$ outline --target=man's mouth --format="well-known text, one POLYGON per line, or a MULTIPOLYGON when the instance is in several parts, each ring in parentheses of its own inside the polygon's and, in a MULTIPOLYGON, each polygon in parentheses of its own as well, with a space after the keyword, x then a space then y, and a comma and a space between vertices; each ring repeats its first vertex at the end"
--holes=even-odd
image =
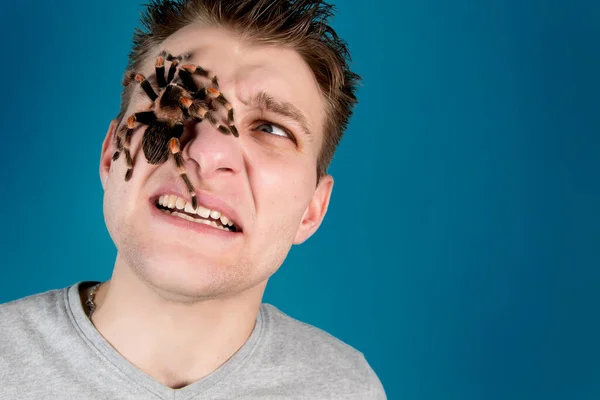
POLYGON ((221 212, 216 210, 212 210, 199 205, 195 211, 191 204, 184 199, 174 195, 162 195, 157 199, 156 207, 162 212, 166 214, 185 219, 192 222, 204 224, 227 231, 234 232, 239 232, 240 230, 232 220, 221 212))

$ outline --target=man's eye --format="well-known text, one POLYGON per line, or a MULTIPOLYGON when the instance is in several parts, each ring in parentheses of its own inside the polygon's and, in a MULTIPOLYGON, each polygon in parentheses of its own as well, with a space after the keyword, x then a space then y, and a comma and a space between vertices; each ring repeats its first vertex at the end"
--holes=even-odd
POLYGON ((271 133, 278 136, 286 137, 290 138, 291 135, 287 132, 287 130, 275 124, 265 122, 260 124, 254 129, 259 130, 261 130, 268 133, 271 133))

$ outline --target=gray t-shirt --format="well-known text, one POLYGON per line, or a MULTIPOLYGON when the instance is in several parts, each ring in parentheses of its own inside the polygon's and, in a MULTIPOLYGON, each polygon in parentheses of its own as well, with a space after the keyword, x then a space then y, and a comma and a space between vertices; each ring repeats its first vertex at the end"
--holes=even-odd
POLYGON ((84 399, 88 400, 125 399, 336 399, 386 399, 385 392, 378 378, 361 353, 320 329, 293 319, 269 304, 261 304, 254 330, 245 344, 224 364, 211 374, 181 389, 172 389, 161 384, 126 360, 102 337, 87 317, 80 300, 79 287, 89 287, 96 282, 80 282, 67 288, 45 292, 0 305, 0 399, 84 399))

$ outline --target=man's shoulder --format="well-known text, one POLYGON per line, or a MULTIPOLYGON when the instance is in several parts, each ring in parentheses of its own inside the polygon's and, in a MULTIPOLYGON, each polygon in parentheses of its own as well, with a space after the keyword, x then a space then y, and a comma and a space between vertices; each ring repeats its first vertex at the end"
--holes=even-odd
POLYGON ((263 304, 263 307, 267 312, 268 323, 274 340, 279 340, 290 350, 297 351, 301 351, 305 354, 314 353, 325 356, 330 355, 351 362, 361 359, 363 356, 361 352, 325 331, 317 327, 292 317, 270 304, 263 304))
POLYGON ((53 290, 31 295, 0 304, 0 374, 8 380, 7 373, 11 371, 23 371, 27 366, 32 367, 35 372, 39 366, 43 364, 43 358, 48 357, 49 351, 66 336, 68 325, 64 322, 68 318, 64 303, 64 293, 60 290, 53 290))
POLYGON ((0 305, 0 336, 5 337, 11 333, 23 332, 34 327, 37 329, 50 319, 55 321, 58 314, 64 314, 64 289, 56 289, 27 296, 1 304, 0 305))
POLYGON ((367 361, 363 353, 320 328, 291 317, 274 306, 269 304, 263 304, 269 328, 268 346, 275 346, 275 351, 271 352, 272 361, 279 366, 289 366, 296 375, 302 370, 307 384, 327 380, 323 384, 332 386, 343 386, 349 393, 360 394, 368 394, 368 399, 386 399, 380 380, 367 361))

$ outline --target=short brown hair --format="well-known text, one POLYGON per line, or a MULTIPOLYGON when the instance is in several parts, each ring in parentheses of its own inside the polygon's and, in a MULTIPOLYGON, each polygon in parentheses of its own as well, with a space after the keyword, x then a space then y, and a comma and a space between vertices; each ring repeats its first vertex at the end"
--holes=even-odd
MULTIPOLYGON (((133 37, 133 45, 129 57, 127 70, 137 70, 165 39, 180 29, 194 22, 200 22, 213 26, 227 28, 258 44, 275 44, 292 48, 306 61, 315 76, 326 103, 326 119, 324 129, 324 140, 317 163, 317 176, 319 180, 326 172, 336 148, 342 137, 357 101, 355 93, 360 77, 349 69, 350 56, 346 42, 340 39, 328 23, 328 19, 333 15, 333 6, 320 0, 153 0, 147 6, 141 17, 142 28, 136 28, 133 37)), ((132 86, 126 86, 121 95, 121 107, 117 120, 122 120, 133 92, 132 86)))

